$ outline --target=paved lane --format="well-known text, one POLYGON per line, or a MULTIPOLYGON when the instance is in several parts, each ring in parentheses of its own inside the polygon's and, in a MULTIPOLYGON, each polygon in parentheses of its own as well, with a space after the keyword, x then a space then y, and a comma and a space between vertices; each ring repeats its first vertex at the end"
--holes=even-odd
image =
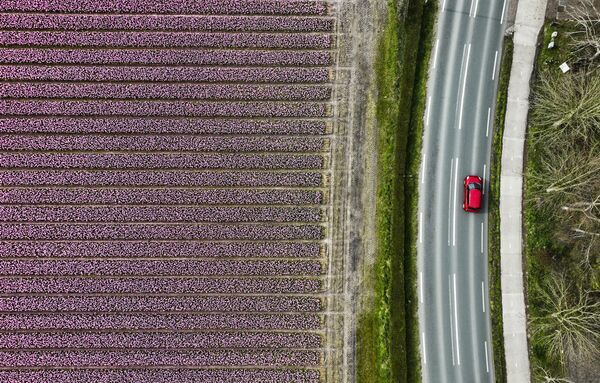
POLYGON ((431 63, 421 179, 419 253, 420 309, 423 373, 425 382, 493 382, 491 335, 487 294, 487 197, 480 214, 462 212, 462 181, 467 174, 482 175, 487 190, 492 125, 504 21, 502 16, 505 5, 502 1, 470 0, 444 0, 438 23, 437 38, 431 63))

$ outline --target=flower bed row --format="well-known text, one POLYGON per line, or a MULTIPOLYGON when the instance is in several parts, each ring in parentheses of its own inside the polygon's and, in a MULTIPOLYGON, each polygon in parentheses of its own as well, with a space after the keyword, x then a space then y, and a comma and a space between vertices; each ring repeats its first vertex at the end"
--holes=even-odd
POLYGON ((283 366, 315 366, 319 364, 321 359, 321 353, 317 351, 272 350, 250 351, 223 351, 219 350, 199 351, 178 351, 174 350, 146 351, 102 351, 94 350, 76 351, 0 351, 0 367, 84 367, 95 366, 112 367, 116 365, 133 367, 160 366, 261 366, 269 367, 274 365, 283 366))
POLYGON ((72 294, 229 294, 251 294, 316 293, 322 291, 322 280, 313 278, 240 278, 220 277, 216 278, 194 277, 179 277, 175 278, 163 277, 125 277, 77 277, 69 276, 68 278, 58 277, 41 277, 5 278, 0 280, 3 294, 21 293, 72 294))
POLYGON ((0 67, 0 80, 56 81, 92 81, 111 81, 128 82, 137 81, 160 82, 237 82, 260 83, 320 83, 330 81, 329 69, 320 67, 217 67, 165 67, 131 66, 108 67, 100 66, 42 66, 9 65, 0 67))
POLYGON ((122 241, 100 242, 96 241, 74 242, 63 241, 59 242, 46 242, 42 241, 22 242, 0 241, 0 258, 12 257, 16 258, 29 257, 34 257, 41 261, 46 258, 182 258, 226 258, 230 257, 249 258, 316 258, 320 256, 321 248, 318 243, 310 242, 201 242, 179 241, 122 241))
POLYGON ((173 0, 169 1, 135 0, 102 1, 88 0, 3 0, 0 4, 0 11, 24 12, 107 13, 127 14, 131 13, 152 14, 191 14, 195 13, 206 14, 240 14, 293 15, 297 14, 306 15, 323 15, 328 13, 327 1, 319 0, 193 0, 173 0))
POLYGON ((118 188, 110 189, 68 188, 31 188, 27 189, 15 188, 0 189, 0 204, 68 204, 72 205, 85 204, 121 204, 136 205, 141 204, 194 205, 274 205, 278 204, 293 205, 322 204, 323 200, 323 195, 321 191, 313 190, 303 190, 261 189, 257 190, 239 189, 184 189, 162 188, 150 189, 118 188))
POLYGON ((184 152, 189 151, 202 152, 316 152, 325 150, 327 139, 320 137, 247 137, 212 137, 189 135, 167 136, 139 135, 127 135, 123 136, 111 135, 69 135, 36 136, 28 135, 0 135, 0 150, 7 151, 25 150, 30 151, 175 151, 184 152))
POLYGON ((98 383, 113 383, 117 382, 138 383, 170 383, 174 382, 183 383, 246 383, 250 382, 271 383, 321 383, 320 375, 317 370, 301 369, 229 369, 225 368, 213 369, 201 369, 149 368, 137 369, 133 368, 117 369, 113 368, 109 369, 63 369, 19 370, 0 370, 0 380, 13 383, 54 383, 58 382, 85 383, 93 382, 98 383))
POLYGON ((30 169, 41 168, 72 169, 207 169, 320 169, 324 167, 324 158, 320 155, 276 154, 199 154, 183 153, 179 154, 165 153, 125 153, 121 154, 109 153, 88 153, 82 154, 76 153, 19 153, 3 153, 0 168, 7 169, 13 168, 30 169))
POLYGON ((40 332, 36 333, 0 333, 0 349, 68 348, 81 348, 85 349, 104 348, 150 348, 155 349, 202 348, 206 349, 223 348, 277 348, 281 349, 296 348, 319 348, 321 344, 321 338, 318 334, 310 333, 288 333, 238 332, 169 333, 159 332, 126 333, 122 332, 90 332, 80 333, 40 332))
POLYGON ((172 331, 185 330, 291 330, 295 331, 320 329, 323 320, 321 316, 314 314, 257 314, 236 313, 232 314, 202 314, 180 313, 175 314, 155 313, 122 314, 108 313, 45 313, 41 314, 25 313, 0 313, 0 327, 7 331, 33 331, 41 329, 66 331, 71 330, 168 330, 172 331))
POLYGON ((152 31, 229 31, 247 32, 260 31, 276 32, 280 31, 295 32, 321 32, 332 31, 334 26, 334 20, 328 17, 276 16, 242 16, 238 15, 230 16, 200 15, 156 15, 149 17, 143 15, 121 14, 30 14, 15 13, 3 15, 0 19, 0 29, 36 29, 68 31, 103 30, 135 31, 139 30, 152 31))
POLYGON ((96 260, 36 260, 30 259, 8 260, 0 259, 0 275, 9 276, 100 276, 224 276, 232 275, 237 276, 249 275, 260 276, 292 275, 317 276, 323 272, 321 262, 314 260, 172 260, 116 260, 112 259, 96 260))
POLYGON ((33 48, 5 48, 0 56, 0 64, 67 64, 142 65, 205 65, 256 66, 326 66, 333 64, 333 55, 328 51, 258 50, 222 50, 170 49, 65 49, 33 48))
POLYGON ((140 296, 21 296, 17 297, 0 297, 0 312, 114 312, 118 313, 133 312, 318 312, 322 306, 321 299, 306 297, 264 296, 243 297, 231 296, 186 297, 140 296))
POLYGON ((331 35, 327 34, 254 33, 225 33, 213 32, 209 33, 193 32, 69 32, 54 31, 50 32, 42 31, 0 31, 0 45, 15 47, 39 47, 116 48, 202 48, 225 49, 235 48, 272 49, 328 49, 332 47, 333 41, 331 35))
POLYGON ((226 187, 317 187, 323 186, 323 177, 321 173, 315 172, 247 172, 225 171, 214 172, 208 171, 148 171, 144 170, 134 171, 102 170, 98 171, 60 170, 34 170, 24 171, 0 171, 0 185, 5 186, 178 186, 197 187, 201 186, 226 187))
POLYGON ((113 117, 109 118, 95 117, 10 117, 0 118, 0 132, 7 133, 131 133, 160 134, 164 133, 175 134, 204 134, 227 135, 231 134, 284 135, 324 134, 326 130, 326 123, 322 120, 304 120, 300 119, 288 120, 279 120, 275 119, 263 120, 216 119, 198 118, 150 118, 142 116, 140 117, 113 117))
POLYGON ((238 223, 253 222, 318 222, 322 220, 322 212, 320 208, 306 207, 186 207, 142 206, 129 207, 117 206, 25 206, 0 206, 0 222, 140 222, 231 222, 238 223))
POLYGON ((134 99, 138 100, 147 99, 202 100, 228 100, 251 101, 267 100, 296 101, 317 101, 328 100, 331 96, 331 88, 327 86, 305 85, 251 85, 229 84, 150 84, 78 83, 6 83, 0 85, 0 95, 5 98, 51 98, 94 99, 134 99))

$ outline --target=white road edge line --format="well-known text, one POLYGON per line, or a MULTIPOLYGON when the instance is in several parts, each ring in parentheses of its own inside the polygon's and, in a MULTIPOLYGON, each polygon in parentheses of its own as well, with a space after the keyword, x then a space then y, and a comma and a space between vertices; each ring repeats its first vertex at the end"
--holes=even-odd
MULTIPOLYGON (((504 0, 503 4, 501 17, 500 24, 503 24, 505 10, 506 4, 506 0, 504 0)), ((445 4, 445 1, 444 2, 445 4)))
POLYGON ((442 6, 442 11, 444 11, 445 10, 446 0, 444 0, 442 6))
POLYGON ((485 354, 486 364, 486 372, 489 373, 489 363, 488 350, 487 341, 484 341, 485 354))
POLYGON ((485 295, 484 284, 483 280, 481 284, 482 296, 482 310, 484 314, 485 312, 485 295))
POLYGON ((424 289, 423 285, 424 283, 423 278, 423 274, 424 273, 420 272, 420 302, 423 303, 424 298, 423 300, 424 289))
POLYGON ((459 342, 458 329, 457 308, 457 304, 456 283, 456 273, 454 273, 453 276, 453 284, 454 302, 455 332, 456 344, 457 360, 457 364, 460 365, 460 357, 459 342))
POLYGON ((426 156, 424 155, 423 154, 422 169, 421 184, 424 184, 425 177, 426 163, 426 156))
POLYGON ((433 64, 433 69, 437 68, 436 67, 437 60, 437 56, 439 45, 439 39, 436 39, 435 48, 434 47, 433 64))
POLYGON ((419 242, 422 243, 423 243, 423 214, 421 211, 419 214, 419 242))
POLYGON ((474 2, 476 0, 471 0, 471 3, 469 13, 469 17, 472 17, 472 13, 474 2))
POLYGON ((482 194, 485 195, 485 188, 486 170, 486 164, 483 165, 482 183, 482 194))
POLYGON ((454 159, 452 157, 451 161, 450 174, 450 182, 448 192, 448 246, 450 246, 451 234, 451 228, 450 221, 452 204, 452 200, 453 168, 453 163, 454 159))
POLYGON ((492 73, 492 80, 495 80, 495 76, 496 70, 497 65, 498 51, 496 50, 494 58, 494 61, 492 73))
POLYGON ((428 98, 427 105, 426 120, 425 122, 426 126, 429 126, 429 121, 431 106, 431 102, 432 96, 429 96, 428 98))
POLYGON ((465 71, 464 73, 462 91, 461 97, 461 101, 459 115, 459 125, 458 127, 460 131, 462 128, 463 111, 464 107, 464 101, 466 86, 467 79, 468 75, 468 71, 470 54, 471 45, 470 43, 468 44, 467 53, 465 71))
POLYGON ((453 213, 453 242, 452 240, 453 246, 456 246, 456 208, 457 199, 458 179, 458 169, 459 159, 457 156, 455 166, 455 178, 454 189, 453 208, 454 206, 453 213))
POLYGON ((423 360, 423 364, 425 365, 427 364, 426 351, 425 337, 425 333, 423 331, 422 333, 422 344, 423 360))
POLYGON ((486 137, 489 137, 490 118, 491 114, 491 107, 488 107, 487 119, 486 132, 486 137))
POLYGON ((482 255, 484 252, 484 224, 482 221, 481 226, 481 250, 480 248, 482 255))
MULTIPOLYGON (((452 359, 452 363, 454 367, 456 365, 455 358, 454 344, 453 329, 453 324, 452 315, 451 312, 449 316, 450 322, 450 331, 451 341, 452 359)), ((450 275, 448 275, 448 280, 449 290, 448 288, 449 306, 450 310, 452 310, 452 294, 451 292, 452 288, 450 275)))
POLYGON ((475 0, 475 6, 473 14, 474 19, 476 16, 477 11, 478 7, 478 1, 480 0, 475 0))

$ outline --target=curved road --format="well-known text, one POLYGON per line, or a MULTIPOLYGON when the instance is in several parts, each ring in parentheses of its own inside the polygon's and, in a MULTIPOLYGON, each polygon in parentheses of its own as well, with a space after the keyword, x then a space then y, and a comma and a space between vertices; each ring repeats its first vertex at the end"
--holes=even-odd
POLYGON ((487 186, 498 69, 501 53, 506 5, 504 0, 440 0, 437 36, 432 56, 425 123, 419 208, 418 270, 419 274, 419 312, 422 349, 423 377, 425 382, 439 383, 450 382, 469 383, 494 381, 488 297, 487 258, 487 186), (480 175, 484 180, 485 196, 482 211, 476 214, 462 212, 463 178, 470 174, 480 175))

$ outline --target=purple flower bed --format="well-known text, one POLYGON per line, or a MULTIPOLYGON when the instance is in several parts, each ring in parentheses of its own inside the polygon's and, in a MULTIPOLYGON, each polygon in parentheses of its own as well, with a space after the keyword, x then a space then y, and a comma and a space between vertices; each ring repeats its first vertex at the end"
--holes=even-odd
POLYGON ((303 297, 265 296, 241 297, 202 297, 122 296, 88 296, 84 297, 50 296, 27 296, 23 297, 0 297, 0 312, 113 312, 117 313, 136 312, 263 312, 317 312, 321 310, 321 301, 317 298, 303 297))
POLYGON ((90 241, 82 242, 46 242, 42 241, 28 242, 0 242, 0 258, 19 258, 23 257, 46 258, 184 258, 226 258, 230 257, 243 258, 316 258, 320 256, 321 247, 318 243, 304 242, 295 243, 291 242, 227 242, 155 241, 121 241, 99 242, 90 241))
POLYGON ((261 366, 269 367, 278 366, 315 366, 319 364, 321 359, 321 353, 317 351, 270 350, 266 351, 236 351, 232 350, 188 351, 167 350, 155 351, 105 351, 87 350, 85 351, 0 351, 0 367, 36 367, 95 366, 112 367, 116 365, 136 367, 153 366, 261 366))
POLYGON ((61 170, 34 170, 24 171, 0 171, 0 185, 5 186, 139 186, 175 186, 198 187, 202 186, 225 187, 323 187, 323 177, 321 173, 315 172, 239 172, 233 171, 215 172, 205 171, 201 172, 193 171, 119 171, 111 170, 89 171, 61 170))
POLYGON ((2 160, 0 168, 20 168, 24 169, 49 168, 67 169, 71 168, 114 169, 321 169, 324 165, 324 157, 317 155, 299 155, 277 154, 262 155, 256 154, 192 154, 188 153, 174 154, 168 153, 152 154, 148 153, 122 154, 111 153, 107 154, 37 153, 7 153, 2 155, 2 160))
POLYGON ((153 349, 218 348, 283 348, 319 348, 322 342, 319 334, 309 333, 281 333, 247 332, 215 332, 193 333, 168 333, 160 332, 126 333, 113 332, 107 333, 96 332, 76 333, 64 333, 60 332, 48 333, 18 333, 14 334, 0 333, 0 349, 67 348, 80 348, 84 349, 103 348, 149 348, 153 349))
POLYGON ((173 0, 167 1, 135 0, 98 1, 90 0, 3 0, 0 4, 0 11, 52 12, 110 13, 127 13, 192 14, 196 13, 205 14, 243 14, 292 15, 296 14, 311 15, 325 15, 328 11, 327 2, 320 0, 193 0, 173 0))
POLYGON ((168 207, 162 206, 138 207, 92 207, 74 206, 54 207, 0 206, 0 222, 20 221, 25 222, 175 222, 231 222, 235 223, 258 222, 319 222, 322 218, 322 212, 320 208, 303 207, 168 207))
POLYGON ((67 82, 80 81, 96 82, 100 81, 123 82, 136 82, 140 81, 157 82, 188 82, 192 83, 205 82, 232 82, 255 83, 322 83, 330 81, 329 69, 320 67, 296 68, 284 67, 280 68, 272 67, 256 67, 252 68, 244 67, 231 68, 227 67, 153 67, 141 66, 135 67, 123 66, 119 67, 85 66, 37 66, 9 65, 0 67, 0 79, 9 80, 63 81, 67 82))
POLYGON ((327 307, 328 281, 326 213, 329 201, 331 143, 335 143, 332 99, 336 73, 335 4, 322 0, 0 0, 0 225, 0 382, 191 383, 318 383, 326 368, 324 350, 331 348, 324 326, 332 308, 327 307))
POLYGON ((245 102, 159 101, 131 101, 109 100, 74 101, 40 100, 0 100, 0 114, 13 115, 55 115, 78 116, 159 116, 163 115, 178 116, 237 117, 327 117, 328 111, 325 104, 316 102, 245 102))
POLYGON ((164 189, 157 188, 153 189, 120 188, 106 189, 71 188, 9 188, 0 190, 0 204, 68 204, 72 205, 85 204, 118 204, 135 205, 156 204, 179 205, 269 205, 315 205, 323 203, 323 193, 317 190, 283 189, 260 189, 256 190, 248 189, 176 189, 172 188, 164 189))
POLYGON ((30 32, 16 31, 0 32, 0 45, 15 47, 32 47, 37 46, 46 47, 50 46, 88 48, 97 47, 104 48, 108 47, 129 48, 213 48, 217 49, 234 48, 274 49, 329 49, 332 45, 332 37, 328 34, 293 34, 285 33, 281 34, 269 33, 232 33, 170 32, 65 32, 55 31, 51 32, 39 31, 30 32))
POLYGON ((80 294, 203 294, 251 294, 317 293, 322 291, 322 280, 313 278, 231 278, 221 277, 217 278, 185 277, 170 278, 154 277, 150 279, 146 277, 129 277, 125 278, 111 277, 95 277, 91 278, 70 276, 69 278, 53 277, 8 278, 0 279, 0 285, 4 294, 17 293, 80 294))
POLYGON ((80 14, 4 14, 0 20, 0 29, 20 29, 69 30, 83 31, 87 30, 168 31, 234 31, 241 32, 262 31, 275 32, 279 31, 300 32, 323 32, 332 31, 334 27, 334 19, 329 17, 275 16, 226 16, 204 15, 154 15, 150 17, 140 15, 122 14, 103 14, 88 15, 80 14))
POLYGON ((144 117, 106 118, 71 117, 40 117, 36 118, 24 117, 17 117, 13 118, 0 118, 0 132, 7 133, 122 133, 209 134, 225 135, 234 134, 241 134, 284 135, 325 134, 326 124, 323 120, 255 120, 212 119, 200 118, 148 118, 144 117))
POLYGON ((185 151, 201 152, 317 152, 325 150, 326 139, 319 137, 227 137, 179 136, 124 135, 120 136, 114 135, 83 135, 79 136, 71 135, 34 136, 28 135, 5 135, 0 137, 0 150, 7 151, 23 150, 32 151, 170 151, 187 152, 185 151))
POLYGON ((202 276, 230 276, 303 275, 318 276, 323 272, 321 262, 314 260, 176 260, 63 260, 33 260, 29 259, 9 260, 0 259, 0 275, 11 276, 27 275, 48 276, 118 276, 202 276))
POLYGON ((23 48, 8 48, 3 50, 0 56, 0 63, 14 64, 104 64, 175 65, 220 65, 243 66, 327 66, 333 63, 332 52, 326 51, 261 50, 228 50, 164 49, 118 49, 73 49, 23 48))
POLYGON ((171 383, 175 382, 182 383, 246 383, 250 382, 271 383, 321 383, 319 372, 315 370, 297 369, 261 369, 257 370, 247 369, 176 369, 170 368, 166 369, 146 367, 142 369, 76 369, 70 370, 54 369, 32 370, 0 370, 0 380, 13 383, 55 383, 59 382, 86 383, 92 382, 97 383, 171 383))
POLYGON ((0 313, 0 328, 13 331, 44 329, 53 330, 167 330, 175 331, 180 330, 291 330, 295 331, 320 329, 323 321, 322 317, 316 314, 247 314, 243 313, 227 314, 163 314, 142 313, 134 314, 97 313, 46 313, 42 314, 22 313, 0 313))

